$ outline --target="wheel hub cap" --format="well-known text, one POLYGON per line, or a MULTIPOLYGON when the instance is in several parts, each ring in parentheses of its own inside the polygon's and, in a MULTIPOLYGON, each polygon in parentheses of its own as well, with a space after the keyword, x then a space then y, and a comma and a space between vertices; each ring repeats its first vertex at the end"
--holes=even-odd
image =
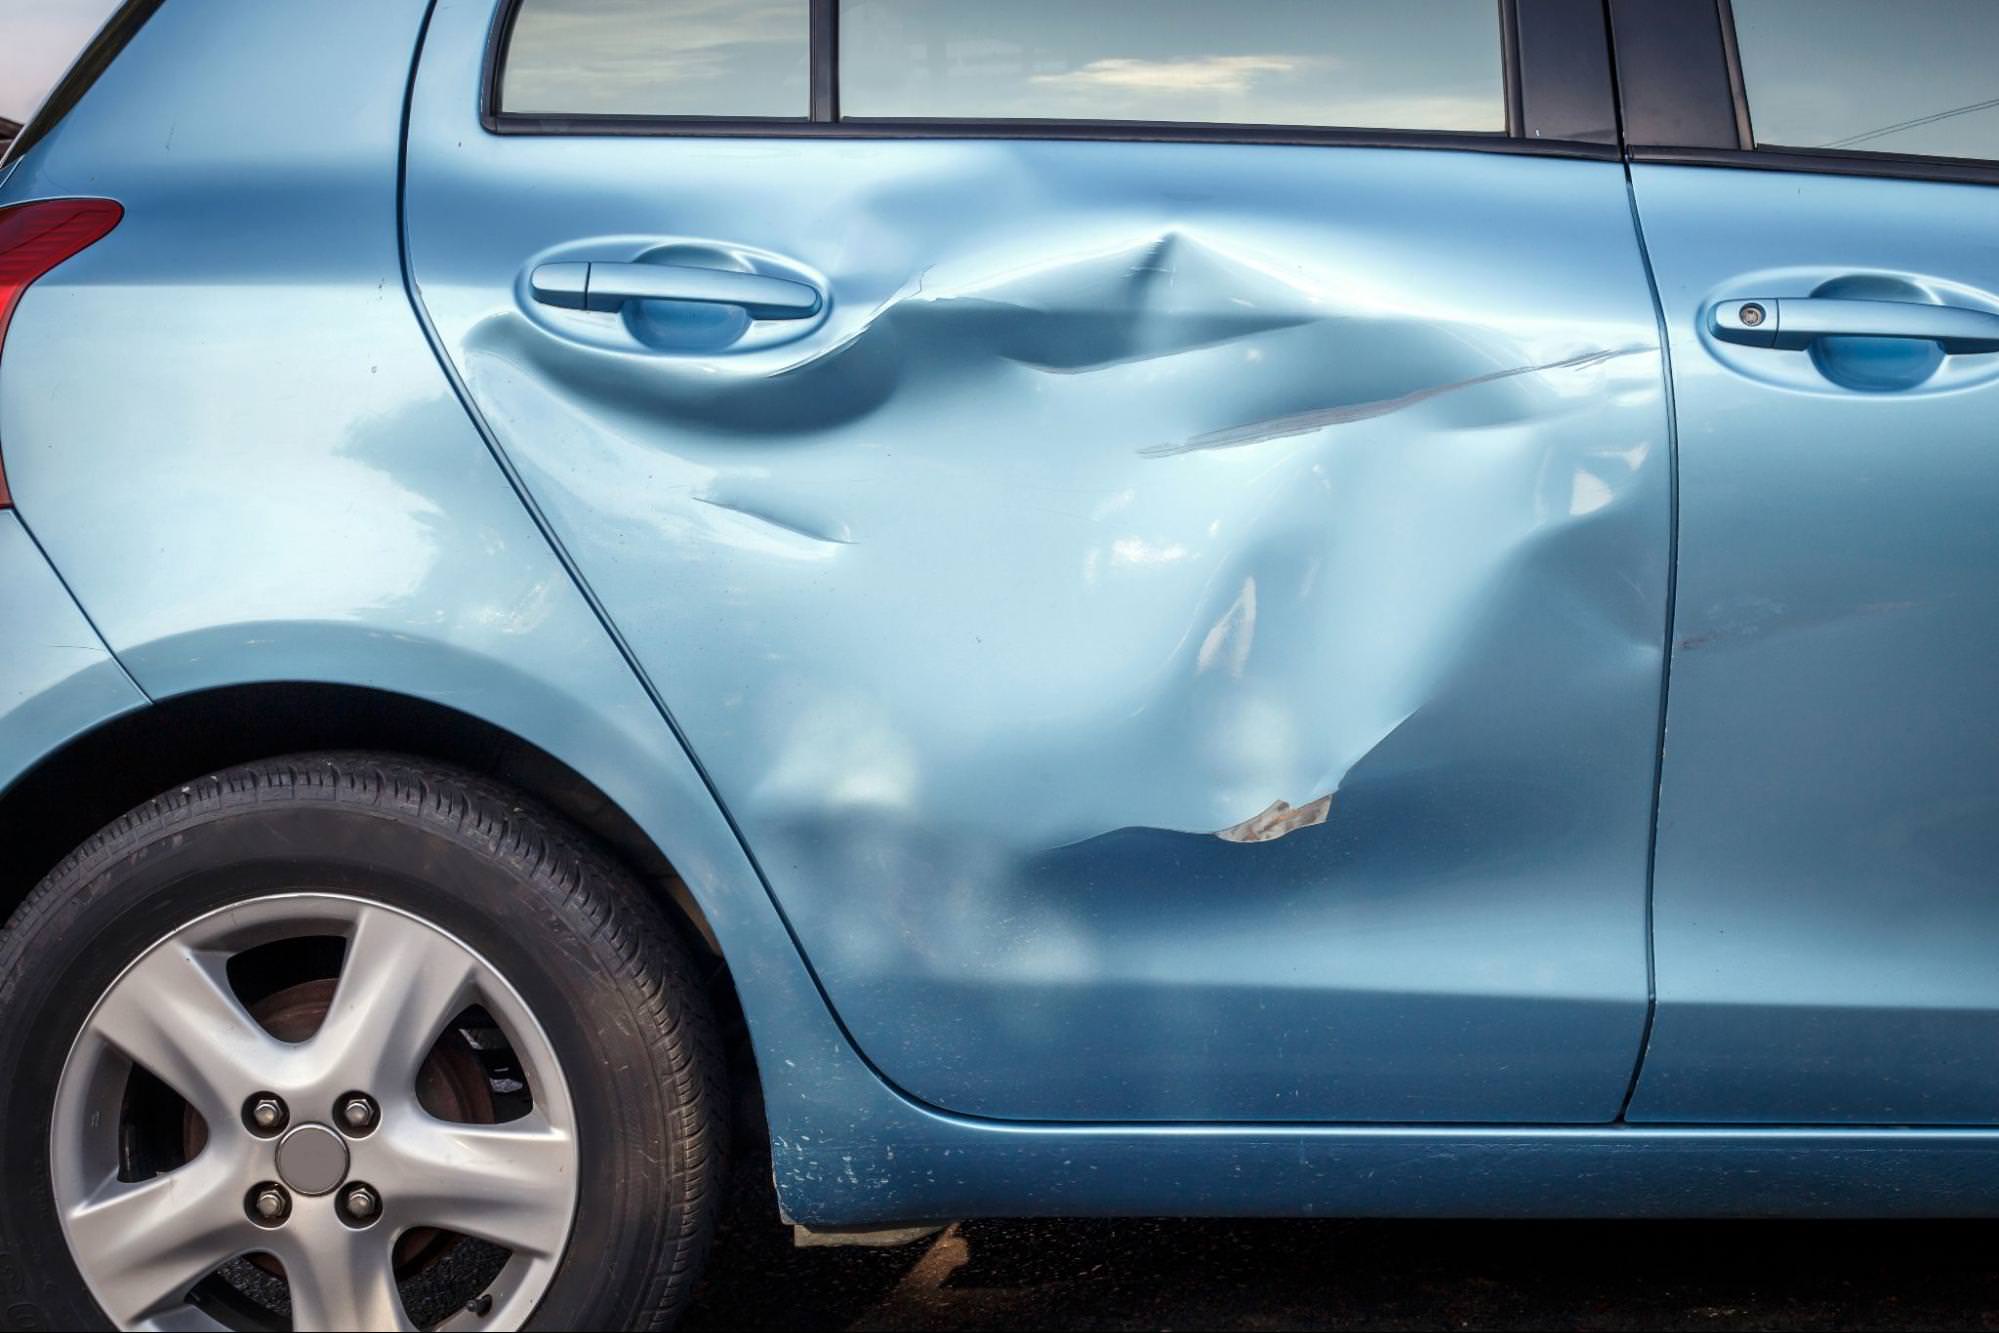
POLYGON ((349 1151, 341 1137, 331 1129, 317 1124, 307 1124, 291 1130, 281 1140, 276 1152, 276 1164, 280 1179, 296 1193, 313 1196, 326 1194, 338 1187, 346 1177, 349 1165, 349 1151))

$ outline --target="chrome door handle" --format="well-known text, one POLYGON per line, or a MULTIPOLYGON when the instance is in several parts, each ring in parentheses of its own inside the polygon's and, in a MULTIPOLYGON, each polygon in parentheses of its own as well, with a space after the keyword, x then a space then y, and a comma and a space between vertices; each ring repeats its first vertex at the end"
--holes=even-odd
POLYGON ((805 319, 820 311, 821 293, 805 283, 739 271, 688 266, 621 262, 562 262, 538 265, 529 276, 530 291, 536 301, 557 307, 598 311, 616 311, 629 301, 654 300, 739 307, 759 320, 805 319))
POLYGON ((1710 332, 1720 340, 1753 346, 1793 350, 1804 349, 1823 337, 1867 337, 1930 341, 1939 344, 1946 353, 1999 352, 1999 314, 1968 308, 1912 302, 1824 298, 1774 298, 1726 301, 1715 305, 1710 316, 1710 332))

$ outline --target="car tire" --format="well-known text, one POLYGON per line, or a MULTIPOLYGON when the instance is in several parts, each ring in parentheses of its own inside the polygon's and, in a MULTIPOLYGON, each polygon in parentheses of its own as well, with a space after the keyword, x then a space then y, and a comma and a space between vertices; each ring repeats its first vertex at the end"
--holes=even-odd
POLYGON ((283 1321, 294 1294, 324 1320, 427 1322, 469 1304, 482 1327, 660 1328, 682 1312, 712 1239, 726 1153, 726 1074, 714 1019, 687 943, 631 874, 559 818, 484 777, 425 761, 374 753, 321 753, 257 762, 182 785, 118 819, 57 866, 14 914, 0 940, 0 1313, 13 1328, 104 1326, 107 1291, 128 1324, 189 1314, 170 1293, 148 1307, 145 1283, 173 1285, 212 1248, 251 1233, 270 1242, 250 1258, 229 1258, 191 1288, 194 1307, 226 1326, 283 1321), (187 1180, 170 1216, 216 1219, 152 1269, 169 1236, 136 1220, 149 1177, 187 1180), (387 1273, 388 1306, 326 1278, 345 1271, 387 1273), (425 1055, 421 1014, 459 1004, 425 1055), (382 1087, 330 1097, 331 1079, 363 1080, 378 1072, 382 1087), (110 1247, 87 1238, 119 1222, 110 1247), (298 1105, 252 1083, 283 1084, 298 1105), (219 1002, 235 1017, 199 1022, 219 1002))

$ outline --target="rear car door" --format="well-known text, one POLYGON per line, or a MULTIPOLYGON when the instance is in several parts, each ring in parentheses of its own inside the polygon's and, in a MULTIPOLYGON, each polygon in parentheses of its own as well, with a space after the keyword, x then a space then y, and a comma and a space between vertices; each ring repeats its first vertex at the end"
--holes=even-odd
POLYGON ((1999 1120, 1999 672, 1999 156, 1999 6, 1972 0, 1884 6, 1863 0, 1735 0, 1715 6, 1614 5, 1635 196, 1670 335, 1680 459, 1678 582, 1656 869, 1657 1019, 1629 1118, 1642 1121, 1933 1124, 1999 1120))
POLYGON ((888 1080, 931 1106, 980 1116, 1038 1120, 1609 1121, 1626 1096, 1647 1007, 1645 899, 1666 620, 1670 471, 1658 329, 1617 152, 1601 7, 1457 0, 1362 3, 1018 0, 532 0, 437 5, 412 94, 405 195, 413 291, 482 425, 692 747, 852 1039, 888 1080))

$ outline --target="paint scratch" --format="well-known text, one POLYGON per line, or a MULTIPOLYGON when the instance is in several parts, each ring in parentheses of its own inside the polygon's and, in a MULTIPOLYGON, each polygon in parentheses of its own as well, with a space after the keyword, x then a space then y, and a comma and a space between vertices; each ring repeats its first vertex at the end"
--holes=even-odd
POLYGON ((1328 794, 1301 806, 1293 807, 1281 799, 1249 819, 1217 832, 1214 836, 1226 841, 1242 843, 1272 841, 1298 830, 1323 824, 1328 818, 1332 796, 1328 794))
POLYGON ((1512 367, 1438 385, 1424 387, 1396 397, 1329 406, 1206 433, 1181 442, 1152 445, 1137 450, 1141 457, 1168 457, 1198 451, 1235 448, 1314 432, 1327 427, 1348 424, 1392 414, 1436 397, 1486 383, 1545 372, 1581 369, 1621 357, 1654 351, 1651 346, 1638 346, 1587 353, 1549 363, 1512 367))

